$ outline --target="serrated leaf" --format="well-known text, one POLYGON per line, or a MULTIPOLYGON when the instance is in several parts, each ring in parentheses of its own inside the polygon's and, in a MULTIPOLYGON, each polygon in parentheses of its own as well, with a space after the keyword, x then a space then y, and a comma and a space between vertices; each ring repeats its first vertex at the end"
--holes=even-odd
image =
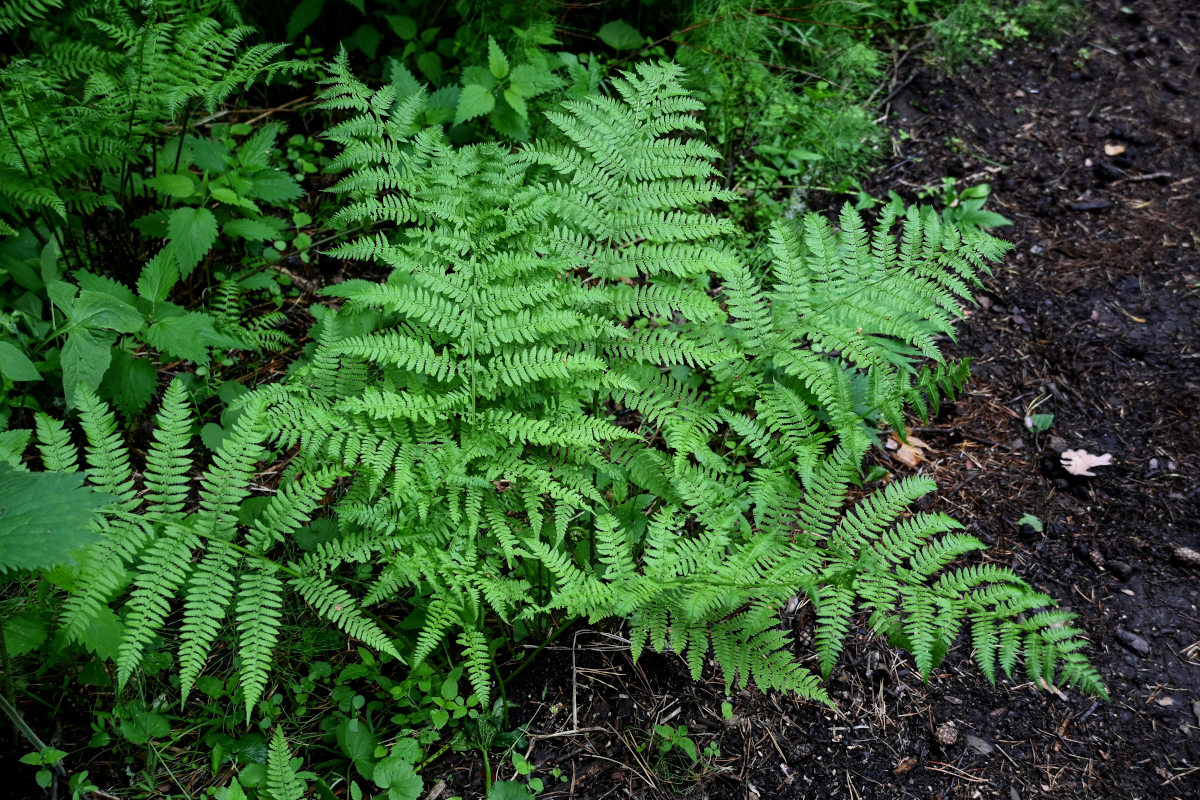
POLYGON ((145 181, 146 185, 158 192, 180 199, 189 197, 196 192, 196 184, 191 175, 183 173, 157 175, 145 181))
POLYGON ((64 392, 68 408, 76 408, 76 387, 81 384, 88 389, 94 392, 98 389, 111 361, 111 349, 117 338, 116 332, 99 330, 92 328, 84 327, 72 331, 69 335, 60 355, 60 359, 63 376, 64 392))
POLYGON ((111 294, 84 288, 75 300, 70 317, 69 329, 74 330, 82 327, 110 329, 124 333, 136 333, 144 327, 145 319, 137 309, 111 294))
POLYGON ((137 282, 137 288, 139 296, 155 304, 165 301, 169 295, 170 291, 180 278, 179 269, 171 248, 164 248, 147 261, 137 282))
POLYGON ((246 209, 256 214, 262 213, 257 205, 251 200, 241 197, 229 188, 223 187, 215 187, 210 190, 211 197, 221 203, 246 209))
POLYGON ((203 340, 203 334, 215 333, 211 317, 199 312, 189 312, 184 314, 163 319, 150 326, 145 333, 145 341, 158 350, 172 357, 183 359, 199 364, 207 363, 209 356, 208 346, 203 340))
POLYGON ((397 755, 391 755, 381 760, 375 765, 373 773, 373 780, 379 788, 388 790, 388 800, 418 800, 424 785, 420 776, 416 774, 411 762, 397 755))
POLYGON ((533 800, 534 797, 527 787, 517 781, 497 781, 493 783, 491 789, 487 795, 487 800, 533 800))
POLYGON ((226 236, 232 236, 254 241, 272 240, 278 237, 286 226, 285 221, 272 217, 267 217, 258 219, 239 218, 228 221, 221 227, 226 236), (266 220, 271 220, 277 223, 275 226, 266 220))
POLYGON ((100 535, 88 526, 96 511, 113 499, 83 485, 84 473, 38 473, 22 472, 5 463, 0 463, 0 497, 4 498, 4 512, 0 519, 0 572, 38 569, 71 562, 71 552, 99 540, 100 535))
POLYGON ((41 379, 41 375, 34 364, 21 349, 9 342, 0 342, 0 374, 13 381, 35 381, 41 379))
POLYGON ((425 51, 418 56, 417 61, 417 66, 432 83, 436 84, 440 82, 444 72, 440 55, 432 51, 425 51))
POLYGON ((416 22, 410 17, 402 15, 387 15, 385 18, 393 31, 398 37, 406 41, 410 40, 416 37, 418 31, 416 22))
POLYGON ((508 75, 509 69, 509 61, 496 42, 494 38, 489 36, 488 51, 488 65, 491 73, 497 80, 501 80, 508 75))
POLYGON ((485 87, 475 84, 464 86, 459 97, 458 105, 455 115, 454 125, 458 125, 471 119, 490 113, 495 106, 495 98, 485 87))
POLYGON ((358 719, 345 719, 336 727, 336 740, 343 753, 350 758, 355 767, 364 779, 372 780, 374 751, 378 743, 378 737, 368 727, 366 723, 358 719))
POLYGON ((3 626, 3 637, 8 656, 13 657, 24 655, 40 647, 45 641, 48 635, 48 630, 44 620, 32 613, 23 613, 10 618, 3 626))
POLYGON ((325 0, 301 0, 294 9, 288 22, 285 37, 287 41, 293 41, 318 18, 325 4, 325 0))
POLYGON ((617 50, 630 50, 637 49, 643 46, 645 42, 644 37, 634 28, 622 20, 615 20, 604 25, 598 32, 598 37, 607 45, 617 50))
POLYGON ((210 210, 203 208, 182 207, 172 211, 168 219, 168 236, 175 253, 182 276, 187 278, 216 241, 218 227, 216 219, 210 210))
POLYGON ((394 59, 390 61, 389 78, 396 93, 397 100, 402 101, 420 89, 422 85, 411 72, 399 61, 394 59))
POLYGON ((254 174, 250 179, 250 186, 244 191, 245 195, 269 204, 280 204, 297 198, 303 195, 303 191, 293 178, 285 172, 274 170, 264 170, 254 174))
POLYGON ((506 101, 521 118, 527 120, 528 116, 526 106, 523 97, 511 88, 504 90, 504 97, 506 101))
POLYGON ((132 416, 144 409, 156 395, 157 372, 153 364, 149 359, 136 357, 121 348, 113 348, 111 352, 111 363, 101 383, 101 394, 112 398, 119 409, 128 416, 132 416))

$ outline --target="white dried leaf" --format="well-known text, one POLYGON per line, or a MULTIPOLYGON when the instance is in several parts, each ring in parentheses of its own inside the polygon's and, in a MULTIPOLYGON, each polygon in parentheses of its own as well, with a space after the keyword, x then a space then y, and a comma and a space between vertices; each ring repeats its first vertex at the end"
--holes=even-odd
POLYGON ((1082 450, 1069 450, 1062 453, 1061 460, 1062 465, 1070 474, 1085 476, 1093 476, 1096 474, 1090 471, 1092 467, 1110 465, 1112 456, 1108 453, 1097 456, 1082 450))

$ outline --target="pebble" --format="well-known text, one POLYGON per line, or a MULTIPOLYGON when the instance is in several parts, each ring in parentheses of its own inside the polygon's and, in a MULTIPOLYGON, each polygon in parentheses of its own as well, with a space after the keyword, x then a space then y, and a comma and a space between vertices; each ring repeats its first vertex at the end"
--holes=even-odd
POLYGON ((1149 643, 1141 636, 1121 628, 1117 628, 1114 633, 1118 641, 1129 649, 1143 656, 1148 655, 1151 649, 1149 643))
POLYGON ((1200 552, 1194 549, 1183 546, 1173 549, 1173 555, 1176 560, 1184 564, 1191 566, 1200 566, 1200 552))
POLYGON ((982 755, 989 755, 994 749, 993 745, 982 739, 971 734, 967 734, 964 738, 967 746, 975 750, 982 755))

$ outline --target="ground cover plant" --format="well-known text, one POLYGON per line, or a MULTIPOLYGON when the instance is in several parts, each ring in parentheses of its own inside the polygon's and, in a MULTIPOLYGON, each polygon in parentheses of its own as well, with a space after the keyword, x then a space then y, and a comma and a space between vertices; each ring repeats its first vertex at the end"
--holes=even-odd
MULTIPOLYGON (((15 514, 0 531, 0 564, 14 574, 5 599, 6 712, 25 734, 38 783, 84 795, 99 788, 26 723, 16 698, 44 680, 70 686, 72 670, 121 701, 92 711, 92 747, 145 747, 144 779, 207 763, 214 796, 301 797, 305 791, 419 797, 447 749, 478 751, 493 796, 528 796, 546 785, 512 754, 521 782, 493 780, 495 750, 521 741, 505 686, 576 620, 623 626, 634 662, 645 649, 681 656, 694 680, 716 672, 725 686, 833 703, 823 686, 858 618, 904 653, 927 679, 963 633, 989 681, 1022 673, 1036 685, 1105 693, 1071 614, 1004 566, 960 559, 985 546, 948 515, 910 509, 936 487, 920 475, 881 483, 862 466, 887 427, 904 441, 907 413, 926 419, 963 390, 968 366, 942 354, 965 302, 1009 247, 981 230, 996 218, 889 204, 868 220, 855 210, 775 219, 758 242, 732 220, 742 196, 726 187, 685 70, 664 58, 601 72, 602 59, 555 56, 564 73, 525 92, 519 67, 548 57, 549 27, 516 59, 489 36, 485 74, 466 66, 450 106, 394 59, 378 89, 358 77, 346 50, 326 64, 275 61, 279 46, 246 44, 248 29, 222 30, 208 6, 163 4, 108 30, 80 8, 71 19, 127 48, 90 83, 52 61, 10 62, 5 102, 25 115, 3 153, 14 176, 5 266, 11 317, 5 349, 4 482, 15 514), (312 264, 313 225, 331 235, 318 260, 344 266, 311 300, 312 325, 266 379, 219 382, 208 363, 210 353, 288 348, 277 312, 247 316, 249 289, 282 299, 290 271, 273 255, 295 247, 295 264, 312 264), (264 82, 266 92, 315 76, 324 134, 276 148, 283 126, 193 122, 192 107, 214 117, 235 83, 264 82), (62 80, 51 95, 80 119, 116 119, 127 127, 117 159, 88 161, 108 147, 63 135, 61 162, 38 142, 48 136, 28 106, 34 67, 62 80), (146 90, 146 52, 187 55, 204 40, 237 67, 220 83, 153 62, 169 83, 146 90), (28 543, 30 497, 52 484, 64 492, 46 527, 81 545, 70 554, 28 543), (301 182, 278 168, 322 153, 329 199, 300 212, 301 182), (779 611, 806 600, 814 610, 816 669, 804 665, 779 611), (129 224, 112 217, 92 242, 97 208, 140 212, 129 224), (118 259, 119 225, 146 238, 118 259), (63 389, 15 392, 50 373, 63 389), (204 286, 216 298, 203 313, 186 307, 204 286), (528 127, 488 115, 501 99, 528 127), (43 658, 28 674, 16 668, 34 653, 43 658), (520 658, 513 641, 542 643, 520 658)), ((696 746, 688 727, 658 724, 645 742, 669 771, 719 754, 696 746)), ((55 5, 13 11, 36 47, 55 5)), ((619 52, 633 35, 607 22, 597 36, 619 52)))

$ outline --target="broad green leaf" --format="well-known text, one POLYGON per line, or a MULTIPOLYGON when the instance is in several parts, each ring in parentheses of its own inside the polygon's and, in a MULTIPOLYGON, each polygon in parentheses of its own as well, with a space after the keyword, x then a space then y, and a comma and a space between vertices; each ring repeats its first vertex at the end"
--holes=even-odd
POLYGON ((5 622, 3 628, 4 643, 9 657, 15 657, 24 655, 35 650, 43 644, 49 635, 45 620, 33 613, 26 612, 12 617, 5 622))
POLYGON ((297 198, 303 195, 303 191, 293 178, 286 172, 275 170, 264 170, 255 173, 250 179, 250 186, 244 191, 245 195, 269 204, 280 204, 297 198))
POLYGON ((525 102, 521 95, 511 88, 504 90, 504 97, 507 102, 522 119, 528 119, 528 115, 525 102))
POLYGON ((288 22, 285 37, 287 41, 293 41, 319 17, 324 6, 326 0, 302 0, 295 7, 288 22))
POLYGON ((187 277, 200 262, 204 255, 209 251, 216 240, 218 229, 216 218, 211 211, 206 208, 183 207, 173 211, 168 218, 168 235, 175 253, 182 276, 187 277))
POLYGON ((41 375, 34 364, 21 349, 9 342, 0 341, 0 374, 13 381, 35 381, 41 379, 41 375))
POLYGON ((622 20, 617 20, 605 24, 598 32, 598 37, 607 45, 617 50, 631 50, 641 48, 645 43, 645 39, 637 30, 622 20))
POLYGON ((160 320, 149 327, 145 334, 145 341, 160 351, 172 357, 188 360, 198 364, 204 364, 209 360, 208 345, 204 340, 204 333, 215 333, 212 318, 200 312, 190 312, 160 320))
POLYGON ((155 304, 165 301, 169 295, 170 291, 179 280, 179 269, 171 248, 164 248, 154 255, 146 264, 137 282, 138 293, 142 298, 155 304))
POLYGON ((14 467, 18 468, 23 466, 23 455, 28 446, 32 431, 25 429, 15 429, 17 430, 0 431, 0 459, 14 467))
POLYGON ((495 106, 495 97, 483 86, 475 84, 464 86, 459 97, 458 105, 455 116, 454 124, 457 125, 474 118, 490 113, 495 106))
POLYGON ((91 290, 103 294, 109 295, 130 306, 136 306, 136 297, 134 292, 125 284, 108 277, 84 271, 76 271, 72 276, 81 290, 91 290))
POLYGON ((357 770, 364 779, 371 780, 373 776, 375 748, 378 744, 378 737, 368 727, 366 723, 358 719, 344 719, 336 728, 336 740, 343 753, 350 758, 357 770))
POLYGON ((178 173, 173 173, 156 176, 145 181, 146 185, 158 192, 180 199, 187 198, 194 194, 196 189, 195 181, 190 174, 178 173))
POLYGON ((518 782, 512 781, 497 781, 492 784, 491 790, 487 793, 487 800, 534 800, 534 797, 527 787, 518 782))
POLYGON ((239 218, 228 221, 222 227, 223 232, 228 236, 233 236, 254 241, 272 240, 279 236, 287 225, 284 221, 274 217, 265 217, 260 219, 239 218))
POLYGON ((224 187, 215 187, 211 189, 210 193, 215 200, 224 204, 233 206, 243 208, 257 214, 261 213, 259 208, 253 201, 239 196, 231 189, 224 187))
POLYGON ((397 100, 402 101, 421 89, 421 84, 411 72, 400 61, 393 59, 390 61, 389 78, 396 93, 397 100))
POLYGON ((0 519, 0 572, 38 569, 71 562, 71 552, 99 540, 100 535, 88 526, 96 511, 112 499, 83 485, 84 473, 40 473, 22 472, 5 463, 0 463, 0 497, 4 498, 4 512, 0 519))
POLYGON ((443 73, 442 59, 439 54, 431 50, 427 50, 419 55, 417 59, 417 66, 426 76, 429 80, 435 84, 440 83, 443 73))
POLYGON ((69 330, 77 330, 82 327, 110 329, 124 333, 136 333, 145 326, 144 316, 135 307, 112 295, 89 289, 83 289, 75 301, 70 320, 69 330))
POLYGON ((78 287, 60 280, 53 280, 46 283, 46 292, 52 303, 62 312, 69 315, 73 313, 75 296, 78 291, 78 287))
POLYGON ((385 18, 393 31, 398 37, 406 41, 410 40, 416 37, 418 31, 416 22, 410 17, 402 15, 387 15, 385 18))
POLYGON ((507 58, 498 45, 493 37, 489 37, 488 50, 488 63, 490 72, 497 80, 501 80, 507 76, 509 71, 509 63, 507 58))
POLYGON ((101 394, 110 397, 124 414, 131 416, 143 410, 155 396, 157 384, 157 372, 153 364, 149 359, 137 357, 118 347, 111 350, 112 357, 110 365, 101 383, 101 394))
POLYGON ((412 763, 397 756, 390 756, 381 760, 374 766, 373 779, 378 787, 389 790, 388 796, 390 800, 417 800, 423 789, 423 782, 420 776, 415 773, 412 763))
POLYGON ((117 338, 116 332, 99 330, 87 327, 83 327, 72 331, 68 336, 60 356, 65 396, 68 408, 76 408, 76 387, 81 384, 88 389, 94 392, 98 389, 111 361, 111 349, 117 338))
POLYGON ((142 703, 138 703, 120 721, 119 730, 122 736, 131 743, 137 745, 147 744, 151 738, 162 738, 170 735, 170 725, 166 717, 162 715, 145 708, 142 703))

